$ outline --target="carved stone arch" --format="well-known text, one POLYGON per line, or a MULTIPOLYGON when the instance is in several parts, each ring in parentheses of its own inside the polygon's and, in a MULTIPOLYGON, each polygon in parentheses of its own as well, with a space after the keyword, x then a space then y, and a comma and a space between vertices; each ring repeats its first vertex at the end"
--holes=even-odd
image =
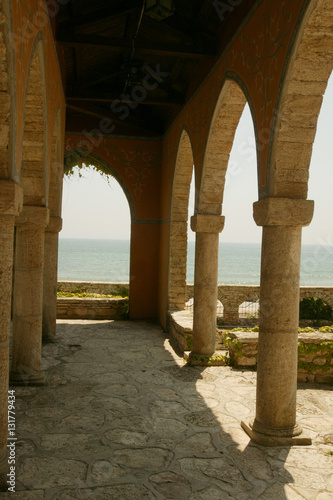
POLYGON ((60 109, 58 109, 55 120, 53 129, 50 156, 48 180, 48 206, 50 210, 50 217, 60 217, 61 212, 62 192, 63 168, 61 126, 61 116, 60 109))
POLYGON ((188 132, 184 127, 180 137, 176 158, 172 188, 170 216, 170 241, 169 264, 168 303, 168 310, 181 310, 185 308, 186 285, 187 245, 188 207, 191 181, 194 165, 193 150, 190 137, 188 132))
POLYGON ((244 91, 238 83, 232 79, 227 79, 223 83, 215 108, 212 118, 207 138, 198 195, 196 202, 196 212, 205 214, 220 215, 222 210, 222 205, 226 174, 230 155, 236 130, 247 100, 244 91))
POLYGON ((10 35, 13 31, 12 24, 11 6, 9 0, 0 0, 0 96, 0 128, 1 132, 0 151, 0 179, 6 179, 19 180, 15 177, 16 165, 16 109, 15 88, 14 65, 14 54, 13 45, 10 41, 10 35))
POLYGON ((101 165, 115 178, 121 187, 125 195, 128 202, 131 216, 131 221, 133 222, 136 220, 135 215, 135 209, 132 197, 126 185, 115 169, 108 163, 100 157, 89 151, 82 148, 75 148, 77 149, 70 150, 66 152, 64 161, 65 169, 71 166, 83 164, 94 165, 97 167, 101 165))
POLYGON ((332 72, 333 62, 333 4, 327 0, 311 0, 303 17, 291 52, 286 64, 285 75, 278 101, 275 123, 269 156, 269 196, 296 198, 307 198, 309 169, 319 113, 328 80, 332 72))
POLYGON ((44 46, 42 37, 39 35, 36 40, 33 49, 29 68, 25 100, 24 122, 24 126, 22 138, 22 153, 20 177, 24 193, 24 205, 46 206, 47 201, 48 185, 47 187, 48 170, 47 147, 48 142, 47 137, 47 115, 46 92, 44 46))

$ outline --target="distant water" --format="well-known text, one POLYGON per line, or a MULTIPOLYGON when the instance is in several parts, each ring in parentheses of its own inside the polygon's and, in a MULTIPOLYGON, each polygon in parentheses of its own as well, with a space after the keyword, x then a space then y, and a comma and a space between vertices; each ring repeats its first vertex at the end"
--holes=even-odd
MULTIPOLYGON (((121 240, 99 240, 59 239, 58 279, 63 280, 84 281, 129 282, 129 258, 130 246, 129 241, 121 240)), ((260 245, 245 243, 220 243, 219 256, 219 283, 258 285, 260 278, 260 245)), ((301 285, 318 286, 333 286, 333 246, 303 245, 302 250, 301 279, 301 285)), ((194 242, 189 242, 188 251, 187 282, 192 284, 194 280, 194 242)))

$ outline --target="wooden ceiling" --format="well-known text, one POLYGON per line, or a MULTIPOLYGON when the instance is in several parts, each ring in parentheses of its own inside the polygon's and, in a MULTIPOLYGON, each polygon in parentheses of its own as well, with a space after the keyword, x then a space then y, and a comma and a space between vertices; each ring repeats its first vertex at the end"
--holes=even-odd
POLYGON ((205 77, 216 61, 218 56, 255 3, 255 0, 245 0, 236 7, 231 7, 227 0, 218 2, 211 0, 161 0, 162 4, 172 4, 172 14, 163 19, 155 19, 147 10, 153 0, 87 0, 72 0, 61 6, 57 17, 56 40, 62 65, 67 107, 67 131, 76 131, 98 129, 107 134, 139 136, 161 136, 205 77))

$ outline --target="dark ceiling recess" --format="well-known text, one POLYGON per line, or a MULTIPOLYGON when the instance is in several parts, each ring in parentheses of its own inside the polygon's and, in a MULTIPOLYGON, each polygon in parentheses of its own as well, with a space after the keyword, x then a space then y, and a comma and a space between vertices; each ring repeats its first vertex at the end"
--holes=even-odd
POLYGON ((58 7, 56 39, 63 68, 67 108, 67 131, 98 130, 106 134, 155 137, 162 135, 213 66, 224 46, 230 39, 244 18, 256 2, 252 0, 243 1, 238 7, 231 7, 232 1, 222 17, 216 0, 72 0, 58 7))

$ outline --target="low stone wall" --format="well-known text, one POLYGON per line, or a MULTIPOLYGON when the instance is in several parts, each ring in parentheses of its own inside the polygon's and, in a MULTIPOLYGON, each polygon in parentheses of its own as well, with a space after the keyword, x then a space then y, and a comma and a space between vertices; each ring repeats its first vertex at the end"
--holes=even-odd
MULTIPOLYGON (((304 382, 327 383, 333 384, 333 333, 324 333, 318 331, 314 332, 299 333, 298 364, 298 382, 304 382)), ((225 333, 224 347, 228 352, 225 358, 225 363, 237 367, 251 367, 255 368, 257 363, 258 343, 258 332, 254 332, 233 331, 225 333)), ((186 357, 186 351, 191 351, 193 344, 193 314, 189 311, 170 312, 170 340, 177 353, 186 357)))
POLYGON ((170 340, 173 347, 177 353, 184 356, 184 351, 191 350, 193 345, 193 313, 186 311, 178 311, 176 312, 170 313, 169 317, 170 319, 170 340))
POLYGON ((58 281, 58 290, 64 292, 74 292, 78 291, 91 293, 104 294, 111 294, 116 295, 125 288, 127 290, 129 290, 129 283, 98 282, 69 281, 58 281))
MULTIPOLYGON (((219 321, 221 325, 235 326, 244 325, 253 325, 257 320, 253 318, 239 318, 239 306, 244 302, 253 302, 259 300, 260 296, 260 286, 244 285, 218 285, 218 300, 223 304, 223 315, 219 315, 219 321)), ((321 298, 326 303, 333 308, 333 287, 316 287, 300 286, 300 300, 309 297, 321 298)), ((194 297, 194 285, 187 285, 186 290, 186 302, 194 297)))
MULTIPOLYGON (((57 302, 57 319, 92 319, 103 320, 112 319, 116 320, 127 319, 128 315, 129 300, 125 298, 94 298, 64 297, 58 297, 57 302)), ((107 294, 116 295, 123 294, 126 289, 129 293, 129 283, 95 282, 71 281, 58 281, 58 291, 75 293, 76 292, 83 292, 99 294, 107 294)))
POLYGON ((122 298, 73 298, 57 298, 57 319, 89 319, 104 320, 111 319, 118 320, 127 319, 128 314, 128 299, 122 298))
MULTIPOLYGON (((333 384, 333 333, 312 332, 300 333, 298 337, 298 382, 304 382, 327 383, 333 384)), ((257 362, 258 342, 258 332, 236 332, 228 332, 225 344, 229 349, 229 354, 232 365, 240 367, 249 366, 255 366, 257 362)))

